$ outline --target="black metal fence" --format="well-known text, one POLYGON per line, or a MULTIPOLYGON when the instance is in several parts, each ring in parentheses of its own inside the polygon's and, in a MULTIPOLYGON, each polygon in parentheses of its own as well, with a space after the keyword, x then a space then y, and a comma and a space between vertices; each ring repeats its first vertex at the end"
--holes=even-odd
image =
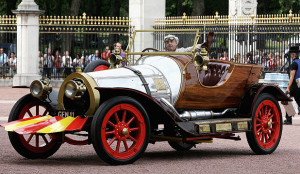
MULTIPOLYGON (((79 65, 84 69, 86 65, 86 60, 91 55, 95 54, 96 49, 99 51, 99 58, 101 58, 101 54, 108 45, 111 51, 114 49, 113 44, 119 41, 122 45, 122 49, 125 50, 128 44, 129 38, 134 28, 131 24, 131 21, 126 17, 99 17, 87 16, 85 13, 81 16, 40 16, 40 41, 39 45, 40 51, 40 55, 37 54, 36 60, 39 61, 39 66, 41 75, 57 79, 63 78, 68 74, 74 72, 78 63, 73 62, 78 53, 80 59, 84 59, 82 64, 79 65), (70 62, 67 66, 65 62, 61 63, 57 62, 57 58, 60 57, 66 56, 66 50, 71 58, 70 62), (47 54, 49 50, 53 57, 50 67, 45 65, 47 54), (59 56, 55 56, 56 51, 59 51, 59 56)), ((0 16, 0 48, 3 48, 8 57, 11 52, 16 52, 17 35, 16 26, 16 16, 0 16)), ((14 73, 9 73, 10 66, 9 61, 4 65, 0 65, 2 71, 0 74, 0 78, 12 78, 14 73)))
MULTIPOLYGON (((213 31, 215 34, 209 55, 211 59, 219 59, 243 63, 259 64, 265 67, 265 71, 286 71, 287 63, 290 59, 288 57, 287 52, 290 45, 296 43, 300 43, 300 14, 295 14, 274 15, 264 15, 237 17, 219 16, 216 12, 216 16, 186 16, 159 18, 155 20, 155 29, 178 29, 195 28, 200 30, 201 37, 199 43, 205 42, 208 32, 213 31)), ((134 29, 129 18, 91 17, 84 15, 73 17, 49 16, 40 16, 40 50, 43 58, 50 48, 53 56, 58 49, 62 58, 67 50, 73 60, 78 53, 80 58, 87 59, 89 55, 95 54, 95 50, 99 50, 100 55, 104 50, 105 46, 109 46, 112 51, 114 42, 120 41, 124 50, 128 44, 129 37, 134 29)), ((16 52, 16 16, 0 16, 0 48, 3 48, 8 57, 11 52, 16 52)), ((72 72, 77 65, 73 64, 67 67, 62 65, 57 67, 44 67, 43 62, 39 56, 40 68, 41 76, 51 72, 51 78, 63 78, 71 71, 72 72)), ((14 74, 9 63, 3 64, 0 65, 0 78, 11 78, 14 74)), ((82 69, 86 65, 83 60, 82 69)), ((53 65, 56 64, 54 59, 53 65)))

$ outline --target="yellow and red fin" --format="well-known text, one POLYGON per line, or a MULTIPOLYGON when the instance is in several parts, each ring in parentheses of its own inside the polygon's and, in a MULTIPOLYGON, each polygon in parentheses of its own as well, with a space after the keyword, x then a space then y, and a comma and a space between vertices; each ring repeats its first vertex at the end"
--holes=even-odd
POLYGON ((42 129, 36 132, 37 133, 47 133, 45 134, 52 133, 61 132, 65 131, 65 129, 76 119, 73 117, 67 117, 65 118, 42 129))
POLYGON ((38 116, 35 116, 23 119, 17 120, 2 124, 0 126, 3 127, 13 124, 14 124, 28 120, 29 120, 41 117, 41 115, 36 115, 38 116))
POLYGON ((64 118, 57 116, 46 120, 33 124, 23 127, 14 131, 17 133, 20 134, 33 134, 42 129, 59 121, 64 118))
POLYGON ((83 127, 87 121, 88 117, 84 118, 82 118, 79 116, 75 118, 73 117, 69 117, 63 118, 59 116, 51 117, 53 116, 42 116, 38 115, 40 116, 36 116, 24 119, 14 121, 3 124, 1 126, 5 127, 6 132, 7 131, 13 131, 19 134, 24 134, 45 133, 54 133, 68 131, 80 131, 83 127))
POLYGON ((47 120, 53 117, 49 116, 42 116, 44 117, 40 117, 28 120, 18 122, 14 124, 12 124, 5 126, 5 130, 8 131, 14 131, 23 127, 27 127, 26 126, 34 124, 42 121, 47 120))
POLYGON ((78 131, 82 130, 82 129, 86 122, 88 118, 89 117, 82 118, 78 116, 65 130, 66 131, 78 131))

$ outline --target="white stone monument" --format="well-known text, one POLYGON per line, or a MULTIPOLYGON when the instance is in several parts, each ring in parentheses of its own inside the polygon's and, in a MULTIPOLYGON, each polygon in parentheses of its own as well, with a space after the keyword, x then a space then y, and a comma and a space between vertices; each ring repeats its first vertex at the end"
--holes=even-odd
POLYGON ((39 70, 38 65, 39 36, 39 15, 44 11, 40 11, 38 5, 32 0, 23 0, 19 5, 17 10, 12 12, 17 15, 17 73, 13 79, 13 86, 29 86, 33 80, 41 79, 41 77, 38 73, 39 70))
MULTIPOLYGON (((132 25, 135 26, 135 30, 152 30, 155 23, 155 18, 161 17, 165 17, 166 1, 167 0, 129 0, 129 17, 132 21, 132 25)), ((135 38, 135 42, 133 46, 136 51, 140 51, 144 49, 145 48, 153 48, 153 37, 150 32, 147 34, 139 35, 135 38)))
MULTIPOLYGON (((241 23, 246 24, 251 25, 256 21, 250 20, 238 20, 236 19, 244 17, 253 18, 257 13, 257 0, 229 0, 229 22, 231 26, 234 26, 241 23)), ((247 36, 247 40, 240 41, 240 42, 236 41, 237 36, 235 32, 231 32, 229 35, 229 49, 228 47, 229 52, 228 54, 230 58, 234 58, 234 53, 238 52, 242 55, 246 55, 249 51, 253 51, 252 48, 255 48, 255 42, 251 47, 249 38, 250 36, 248 32, 247 36)))

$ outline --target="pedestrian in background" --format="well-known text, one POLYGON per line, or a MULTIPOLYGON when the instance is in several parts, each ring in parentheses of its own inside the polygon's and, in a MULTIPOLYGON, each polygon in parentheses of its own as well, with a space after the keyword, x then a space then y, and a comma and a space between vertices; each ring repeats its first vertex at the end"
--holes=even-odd
POLYGON ((9 65, 9 69, 10 67, 9 72, 9 76, 12 77, 14 76, 16 72, 17 60, 17 59, 14 52, 11 52, 8 63, 9 65))
POLYGON ((43 69, 44 59, 43 54, 40 50, 38 56, 39 65, 40 75, 44 74, 43 73, 43 69))
POLYGON ((1 76, 5 76, 6 72, 6 70, 8 63, 8 59, 6 53, 5 54, 3 48, 0 48, 0 76, 3 75, 1 76))
POLYGON ((52 70, 54 62, 54 56, 52 56, 52 53, 50 48, 48 49, 47 50, 47 54, 45 54, 44 59, 44 67, 43 76, 48 78, 51 79, 52 70))
POLYGON ((54 79, 58 79, 60 77, 61 71, 62 66, 63 68, 62 63, 63 65, 62 57, 61 57, 59 52, 58 49, 55 53, 54 63, 54 67, 53 71, 54 75, 54 79))
MULTIPOLYGON (((290 67, 289 80, 289 82, 286 92, 288 95, 289 93, 292 98, 293 96, 298 106, 300 106, 300 89, 297 84, 296 79, 299 79, 300 77, 300 61, 297 54, 299 53, 299 46, 291 46, 289 51, 290 55, 293 60, 293 62, 290 67)), ((292 124, 292 117, 287 115, 286 114, 286 119, 284 122, 284 124, 292 124)))
POLYGON ((89 62, 96 61, 94 60, 99 60, 100 59, 99 55, 99 51, 97 50, 95 50, 95 54, 90 55, 89 58, 89 62))
POLYGON ((106 46, 104 51, 105 52, 101 53, 101 59, 107 61, 108 61, 109 56, 111 55, 111 51, 109 46, 106 46))

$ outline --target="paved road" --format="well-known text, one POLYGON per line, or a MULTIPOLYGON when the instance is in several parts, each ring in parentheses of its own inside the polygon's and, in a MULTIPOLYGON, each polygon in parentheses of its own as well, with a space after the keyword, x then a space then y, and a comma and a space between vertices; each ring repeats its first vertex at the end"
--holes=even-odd
MULTIPOLYGON (((64 144, 54 155, 47 159, 43 160, 29 160, 22 157, 13 149, 8 139, 7 133, 0 127, 0 173, 76 173, 156 173, 299 173, 300 169, 300 119, 297 115, 293 125, 285 126, 284 127, 281 141, 276 151, 270 155, 255 155, 248 146, 246 138, 244 134, 240 134, 242 140, 238 141, 215 139, 213 144, 200 144, 195 148, 187 152, 177 152, 170 148, 168 144, 163 142, 149 145, 143 157, 133 164, 124 166, 110 166, 99 159, 91 145, 83 146, 75 146, 64 144)), ((16 89, 0 87, 0 123, 4 123, 9 112, 15 101, 30 90, 26 89, 16 89)))

